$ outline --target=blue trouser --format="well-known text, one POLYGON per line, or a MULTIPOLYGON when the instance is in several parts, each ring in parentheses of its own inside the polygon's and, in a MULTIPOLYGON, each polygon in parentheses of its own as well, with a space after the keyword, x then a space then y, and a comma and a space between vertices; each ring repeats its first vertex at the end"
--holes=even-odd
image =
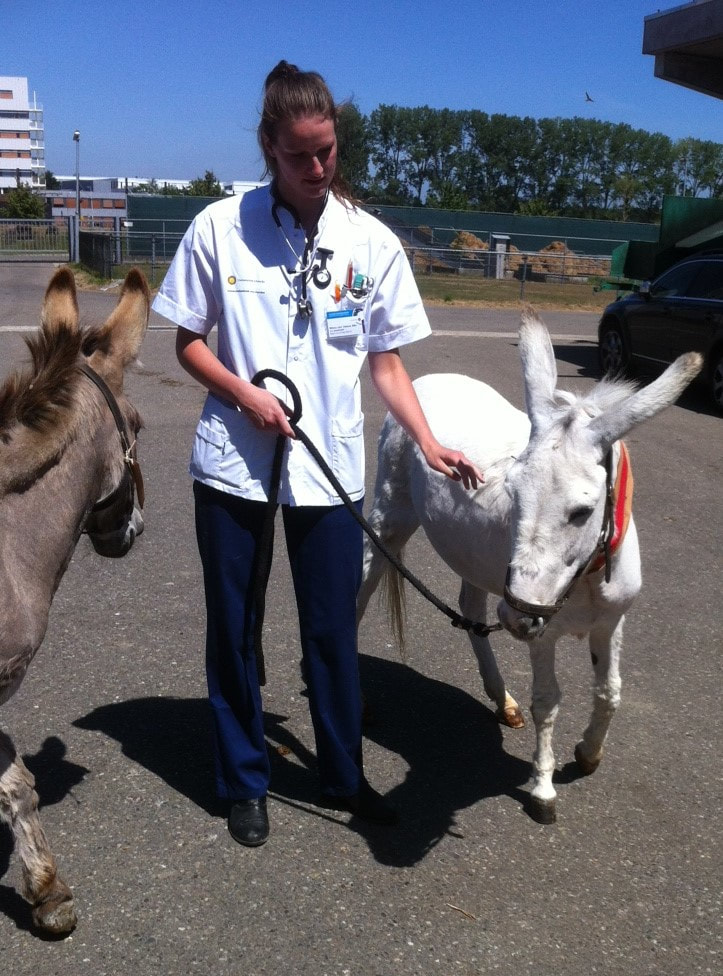
MULTIPOLYGON (((301 644, 322 792, 344 796, 358 791, 362 773, 361 706, 356 633, 356 599, 361 580, 362 556, 362 529, 343 505, 332 507, 281 507, 298 612, 301 644)), ((266 507, 264 502, 248 501, 194 481, 197 538, 204 574, 207 614, 206 668, 210 702, 214 718, 214 743, 217 790, 220 797, 238 801, 267 794, 270 769, 264 734, 263 709, 254 649, 254 564, 266 507)))

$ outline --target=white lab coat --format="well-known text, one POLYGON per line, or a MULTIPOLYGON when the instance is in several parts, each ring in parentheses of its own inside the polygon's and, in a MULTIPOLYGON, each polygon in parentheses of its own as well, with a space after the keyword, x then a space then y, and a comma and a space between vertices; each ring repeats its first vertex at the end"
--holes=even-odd
MULTIPOLYGON (((397 237, 373 216, 329 196, 305 260, 305 233, 282 203, 275 208, 271 188, 267 186, 211 204, 197 216, 185 234, 152 308, 181 327, 205 336, 216 326, 218 330, 218 357, 227 368, 249 381, 260 370, 273 369, 284 373, 298 388, 302 403, 301 428, 316 445, 354 501, 364 494, 363 414, 361 409, 359 373, 368 352, 392 350, 428 335, 431 330, 408 262, 397 237), (332 281, 321 289, 307 273, 307 296, 313 311, 307 319, 298 314, 303 267, 319 267, 319 248, 334 252, 325 260, 332 281), (367 293, 355 298, 344 286, 358 274, 364 277, 367 293), (335 338, 330 336, 340 323, 353 321, 360 334, 335 338), (352 311, 352 318, 337 313, 352 311)), ((189 468, 193 477, 210 486, 252 500, 266 500, 276 436, 256 429, 244 413, 209 393, 198 425, 189 468)), ((279 502, 294 505, 335 505, 340 500, 303 444, 290 440, 282 471, 279 502)), ((288 392, 272 379, 263 385, 290 404, 288 392)))

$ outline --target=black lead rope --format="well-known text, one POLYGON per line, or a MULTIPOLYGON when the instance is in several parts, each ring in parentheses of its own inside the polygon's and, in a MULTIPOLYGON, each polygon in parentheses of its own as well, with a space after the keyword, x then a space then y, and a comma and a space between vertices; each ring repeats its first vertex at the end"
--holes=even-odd
MULTIPOLYGON (((426 599, 449 618, 453 626, 483 637, 503 628, 501 624, 486 625, 462 616, 434 595, 389 549, 362 515, 314 444, 298 425, 302 410, 301 398, 297 388, 285 374, 267 368, 256 374, 250 382, 259 387, 264 379, 271 378, 280 382, 288 389, 292 397, 293 409, 289 416, 289 422, 298 440, 302 442, 315 460, 347 509, 381 553, 406 580, 426 599)), ((277 505, 282 463, 287 437, 281 433, 277 438, 272 466, 271 483, 254 573, 254 596, 255 614, 254 643, 260 684, 265 684, 265 668, 262 643, 263 620, 265 611, 265 595, 271 567, 273 547, 273 528, 277 505)))

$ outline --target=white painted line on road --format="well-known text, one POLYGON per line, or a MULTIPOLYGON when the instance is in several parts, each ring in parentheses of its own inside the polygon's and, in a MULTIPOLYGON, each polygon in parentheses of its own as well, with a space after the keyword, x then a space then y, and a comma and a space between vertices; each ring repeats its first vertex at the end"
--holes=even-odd
MULTIPOLYGON (((14 333, 35 332, 39 330, 39 326, 0 326, 0 333, 14 333)), ((148 331, 169 331, 176 332, 176 327, 172 325, 168 326, 149 324, 148 331)))
MULTIPOLYGON (((505 339, 515 342, 519 341, 518 332, 493 332, 478 330, 451 330, 433 329, 432 336, 451 337, 471 337, 505 339)), ((596 337, 589 335, 555 334, 551 334, 550 337, 553 342, 563 342, 567 341, 597 343, 596 337)))
MULTIPOLYGON (((451 330, 433 329, 432 335, 442 337, 470 337, 500 339, 504 339, 514 342, 518 342, 518 334, 514 332, 493 332, 477 330, 451 330)), ((586 335, 551 334, 550 338, 553 342, 587 342, 595 344, 597 340, 594 336, 586 335)), ((0 333, 17 333, 37 331, 38 326, 0 326, 0 333)), ((176 326, 170 326, 149 324, 148 331, 176 331, 176 326)))

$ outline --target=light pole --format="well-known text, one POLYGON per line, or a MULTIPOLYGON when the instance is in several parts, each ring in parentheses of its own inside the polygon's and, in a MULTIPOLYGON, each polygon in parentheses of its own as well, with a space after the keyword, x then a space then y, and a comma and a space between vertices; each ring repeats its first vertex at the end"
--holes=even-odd
POLYGON ((76 166, 75 171, 76 193, 76 208, 74 238, 74 259, 76 263, 79 261, 79 236, 80 214, 79 166, 79 150, 80 134, 79 130, 75 130, 73 134, 73 140, 76 144, 76 166))

